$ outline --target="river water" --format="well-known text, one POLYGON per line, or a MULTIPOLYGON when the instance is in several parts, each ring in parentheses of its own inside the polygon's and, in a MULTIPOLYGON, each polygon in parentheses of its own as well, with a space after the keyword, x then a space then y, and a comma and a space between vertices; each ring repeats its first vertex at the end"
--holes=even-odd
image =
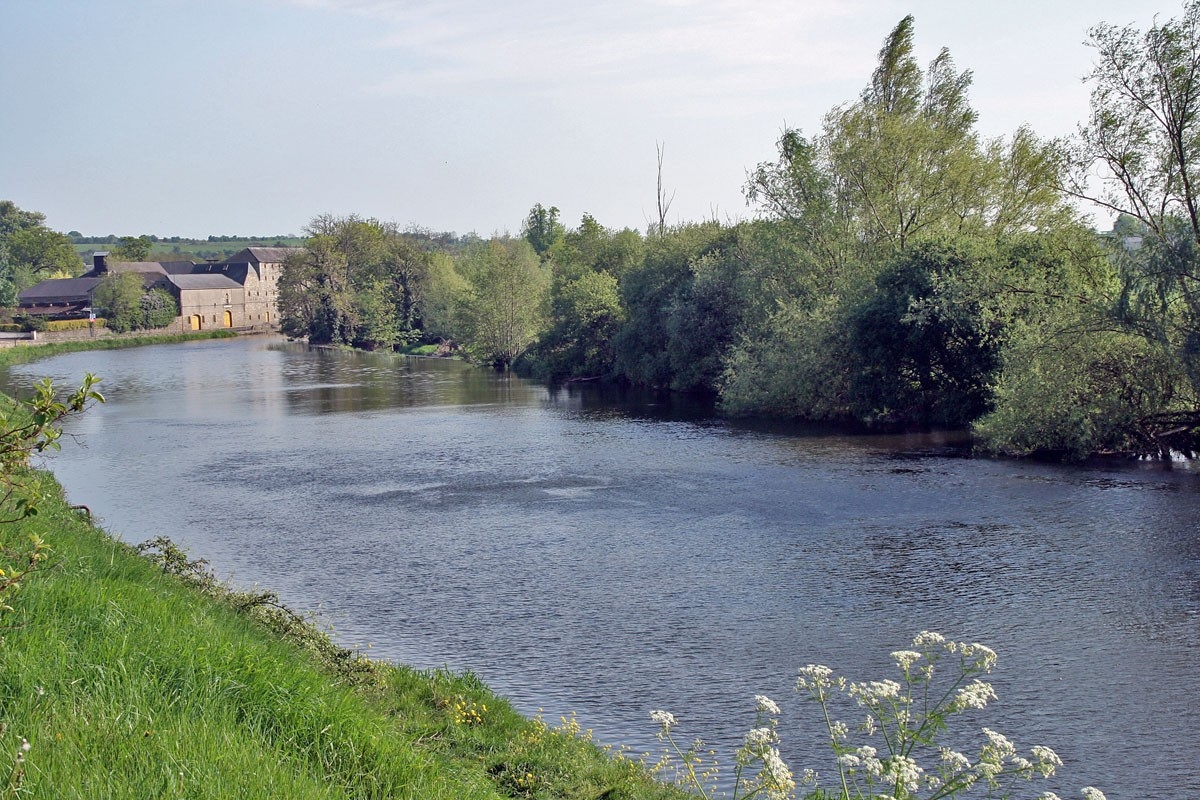
POLYGON ((932 436, 856 437, 744 426, 654 401, 606 397, 595 388, 561 391, 448 361, 323 351, 264 337, 73 354, 7 370, 10 390, 47 375, 65 384, 97 372, 109 401, 78 419, 50 464, 74 502, 88 504, 111 532, 132 543, 165 533, 238 585, 275 589, 292 606, 319 612, 344 642, 423 668, 471 669, 526 714, 542 710, 549 722, 571 712, 602 741, 658 752, 649 710, 672 710, 685 739, 701 735, 726 756, 753 720, 753 694, 767 694, 783 705, 782 753, 793 767, 831 770, 817 711, 791 691, 798 667, 821 662, 859 681, 895 677, 888 655, 924 628, 991 645, 1001 656, 993 678, 1000 700, 970 721, 1006 732, 1021 747, 1051 745, 1067 763, 1046 786, 1067 798, 1094 784, 1111 798, 1195 798, 1200 783, 1200 472, 1136 464, 1086 468, 964 458, 951 441, 932 436))

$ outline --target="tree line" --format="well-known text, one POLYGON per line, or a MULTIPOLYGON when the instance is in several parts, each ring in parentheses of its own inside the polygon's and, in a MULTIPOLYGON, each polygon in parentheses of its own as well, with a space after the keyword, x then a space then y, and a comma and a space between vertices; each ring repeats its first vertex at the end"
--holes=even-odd
MULTIPOLYGON (((286 263, 278 286, 282 329, 312 342, 378 349, 436 342, 457 348, 470 359, 552 382, 597 379, 713 396, 727 414, 768 415, 873 428, 971 427, 983 449, 1076 458, 1099 452, 1162 455, 1200 451, 1200 209, 1197 158, 1200 145, 1200 0, 1189 0, 1181 15, 1143 30, 1100 23, 1088 33, 1095 57, 1090 116, 1071 139, 1047 140, 1026 127, 994 140, 980 135, 968 96, 972 78, 944 49, 925 67, 914 56, 915 22, 907 16, 886 36, 873 72, 858 97, 829 111, 815 133, 784 129, 774 158, 750 169, 744 190, 756 218, 727 225, 714 220, 668 225, 659 151, 658 220, 645 231, 607 228, 588 214, 570 228, 554 206, 533 205, 517 236, 465 237, 408 229, 367 217, 320 215, 304 230, 306 246, 286 263), (1096 233, 1073 205, 1078 198, 1098 203, 1118 217, 1113 232, 1096 233)), ((11 234, 11 209, 0 208, 0 244, 11 234)), ((1 255, 29 252, 19 239, 1 255)))
POLYGON ((1091 115, 1072 140, 1045 140, 1027 127, 993 140, 980 135, 968 95, 972 77, 944 49, 924 68, 914 57, 915 20, 905 17, 883 42, 876 68, 858 98, 828 111, 817 133, 783 130, 775 157, 748 172, 746 198, 760 213, 751 222, 652 224, 647 232, 608 229, 586 213, 576 228, 563 225, 557 208, 535 204, 517 235, 444 248, 371 219, 318 217, 307 232, 310 245, 284 271, 280 300, 285 329, 310 340, 374 348, 437 340, 457 342, 472 359, 553 382, 594 378, 713 395, 726 412, 886 428, 973 427, 982 446, 993 451, 1078 457, 1097 452, 1156 454, 1196 451, 1200 417, 1200 210, 1197 206, 1200 82, 1200 2, 1192 0, 1179 16, 1145 30, 1101 24, 1089 31, 1095 55, 1091 115), (1097 202, 1120 216, 1112 233, 1095 233, 1071 202, 1078 197, 1097 202))

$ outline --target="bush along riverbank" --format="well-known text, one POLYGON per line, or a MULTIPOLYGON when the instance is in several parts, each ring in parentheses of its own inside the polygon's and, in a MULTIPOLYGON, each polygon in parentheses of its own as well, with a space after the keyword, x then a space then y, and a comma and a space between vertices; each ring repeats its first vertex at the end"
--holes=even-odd
POLYGON ((116 541, 67 504, 51 475, 28 473, 41 497, 37 514, 0 524, 0 648, 0 797, 75 798, 500 798, 679 798, 679 791, 655 782, 638 761, 598 747, 571 719, 555 725, 522 717, 472 675, 421 671, 373 661, 336 645, 323 631, 280 605, 271 593, 232 591, 165 538, 134 547, 116 541))

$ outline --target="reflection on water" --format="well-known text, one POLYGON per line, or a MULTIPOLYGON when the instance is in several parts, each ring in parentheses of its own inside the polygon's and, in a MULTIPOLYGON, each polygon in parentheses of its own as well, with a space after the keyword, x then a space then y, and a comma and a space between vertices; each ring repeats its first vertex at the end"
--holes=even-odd
POLYGON ((655 749, 648 710, 665 707, 680 716, 683 731, 728 749, 752 720, 755 692, 783 701, 785 750, 794 766, 828 766, 816 716, 790 693, 797 666, 821 661, 858 679, 880 679, 891 669, 887 655, 924 628, 990 644, 1000 652, 997 707, 976 721, 1013 734, 1022 748, 1045 742, 1068 762, 1051 786, 1064 798, 1093 782, 1114 799, 1191 797, 1200 789, 1200 711, 1193 683, 1200 663, 1200 475, 1145 466, 1087 469, 965 459, 954 437, 855 437, 722 421, 657 395, 601 394, 592 386, 559 391, 451 362, 308 349, 265 338, 70 355, 12 370, 11 381, 28 384, 43 373, 70 382, 89 369, 103 376, 110 403, 81 417, 74 430, 86 447, 66 446, 52 464, 74 500, 92 505, 116 533, 133 542, 166 533, 240 583, 269 585, 295 606, 322 611, 348 643, 374 644, 373 654, 427 667, 472 668, 529 714, 542 707, 551 719, 573 710, 602 740, 655 749))

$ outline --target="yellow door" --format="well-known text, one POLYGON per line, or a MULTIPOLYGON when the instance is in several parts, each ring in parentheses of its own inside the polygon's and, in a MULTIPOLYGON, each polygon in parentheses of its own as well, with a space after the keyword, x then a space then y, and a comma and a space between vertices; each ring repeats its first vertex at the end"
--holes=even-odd
POLYGON ((224 327, 232 327, 232 312, 227 309, 224 313, 224 327))
POLYGON ((190 322, 190 326, 191 330, 197 331, 202 329, 202 317, 198 315, 191 315, 189 318, 190 322))

